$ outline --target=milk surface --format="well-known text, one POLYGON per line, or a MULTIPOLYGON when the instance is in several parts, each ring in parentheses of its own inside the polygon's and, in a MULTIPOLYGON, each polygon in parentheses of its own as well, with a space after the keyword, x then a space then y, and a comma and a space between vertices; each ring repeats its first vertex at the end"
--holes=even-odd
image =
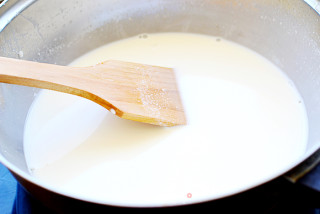
POLYGON ((35 100, 29 112, 25 127, 24 142, 25 157, 31 174, 47 187, 75 197, 107 204, 142 206, 157 206, 182 204, 217 198, 244 190, 259 184, 283 172, 288 166, 305 152, 307 139, 307 119, 303 101, 289 79, 274 65, 258 54, 244 47, 223 39, 202 35, 178 33, 162 33, 141 35, 112 43, 92 51, 74 61, 71 66, 90 66, 109 59, 121 60, 175 68, 188 123, 187 125, 167 128, 144 124, 119 118, 97 104, 79 97, 46 90, 42 90, 35 100))

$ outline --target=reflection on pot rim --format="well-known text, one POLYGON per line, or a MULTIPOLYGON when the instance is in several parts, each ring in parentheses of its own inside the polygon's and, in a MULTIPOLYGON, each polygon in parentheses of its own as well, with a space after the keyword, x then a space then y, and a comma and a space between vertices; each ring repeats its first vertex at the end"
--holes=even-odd
MULTIPOLYGON (((18 1, 13 5, 6 10, 5 11, 3 14, 0 14, 0 33, 12 20, 24 10, 36 1, 38 0, 21 0, 19 1, 18 1)), ((0 8, 5 6, 5 5, 8 0, 4 0, 0 2, 0 8)))

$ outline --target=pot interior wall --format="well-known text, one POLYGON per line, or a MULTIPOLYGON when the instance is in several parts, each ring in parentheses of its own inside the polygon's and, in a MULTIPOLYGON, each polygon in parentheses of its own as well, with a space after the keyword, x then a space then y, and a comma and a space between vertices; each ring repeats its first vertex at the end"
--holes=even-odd
MULTIPOLYGON (((39 0, 13 20, 0 34, 0 55, 3 56, 66 65, 74 59, 90 50, 109 42, 143 33, 164 32, 187 32, 207 34, 222 37, 244 45, 263 55, 277 65, 289 76, 300 92, 303 98, 307 109, 309 120, 309 140, 306 155, 320 146, 320 133, 318 129, 320 125, 320 60, 320 48, 320 22, 318 14, 314 11, 302 0, 287 0, 283 1, 273 0, 246 0, 242 1, 232 0, 228 1, 220 0, 153 0, 149 1, 141 0, 125 0, 91 1, 77 0, 61 1, 39 0)), ((38 89, 25 87, 0 84, 0 152, 9 161, 21 169, 26 171, 22 144, 23 140, 23 128, 28 109, 38 89)))

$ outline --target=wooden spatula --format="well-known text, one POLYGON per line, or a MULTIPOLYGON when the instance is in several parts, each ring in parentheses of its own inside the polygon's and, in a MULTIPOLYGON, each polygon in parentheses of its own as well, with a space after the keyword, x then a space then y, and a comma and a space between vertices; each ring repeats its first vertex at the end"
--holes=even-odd
POLYGON ((177 86, 174 71, 168 68, 112 60, 90 67, 69 67, 0 57, 0 82, 35 87, 63 92, 80 96, 96 102, 120 117, 126 119, 163 126, 170 126, 186 124, 186 119, 177 86))

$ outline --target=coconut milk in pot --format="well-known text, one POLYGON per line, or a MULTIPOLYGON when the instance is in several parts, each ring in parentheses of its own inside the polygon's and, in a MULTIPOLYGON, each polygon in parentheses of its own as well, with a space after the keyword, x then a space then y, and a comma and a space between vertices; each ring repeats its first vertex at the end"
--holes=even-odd
POLYGON ((72 67, 93 65, 108 59, 114 59, 175 68, 188 122, 186 126, 164 128, 121 119, 94 103, 78 97, 44 90, 36 98, 30 109, 25 126, 24 139, 24 148, 27 164, 31 174, 44 186, 78 198, 108 204, 128 206, 156 206, 188 204, 217 198, 235 193, 261 183, 283 172, 289 164, 304 154, 306 148, 308 131, 307 118, 303 100, 289 78, 276 66, 256 52, 222 38, 188 33, 160 33, 156 34, 144 34, 111 43, 90 52, 71 63, 72 67))

